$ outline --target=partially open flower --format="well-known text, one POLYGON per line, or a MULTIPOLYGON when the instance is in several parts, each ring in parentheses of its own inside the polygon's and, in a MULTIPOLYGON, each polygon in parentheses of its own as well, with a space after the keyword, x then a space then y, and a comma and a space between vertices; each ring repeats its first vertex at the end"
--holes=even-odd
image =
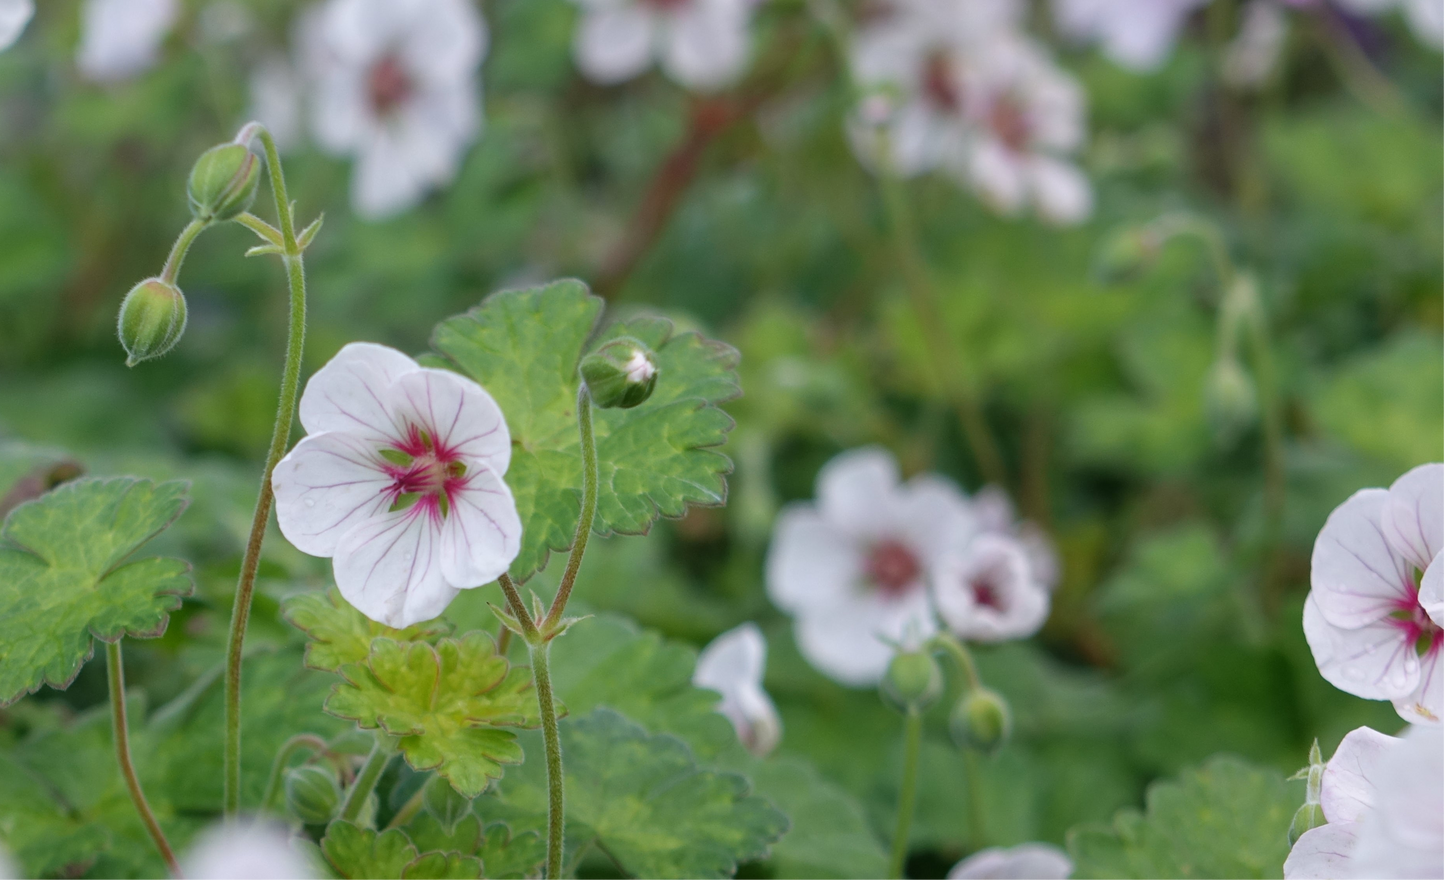
POLYGON ((601 408, 631 408, 645 402, 652 393, 657 383, 659 372, 653 352, 643 343, 629 336, 607 342, 597 351, 583 358, 579 366, 579 371, 596 405, 601 408))
POLYGON ((34 13, 34 5, 33 0, 0 0, 0 51, 4 50, 16 41, 27 25, 34 13))
POLYGON ((988 642, 1027 637, 1037 631, 1049 614, 1049 593, 1035 578, 1023 545, 1015 539, 999 534, 984 534, 977 537, 967 549, 946 555, 930 575, 939 616, 952 632, 964 639, 988 642))
POLYGON ((747 622, 718 636, 700 653, 692 680, 694 685, 716 691, 723 696, 717 709, 731 721, 743 745, 755 755, 762 756, 771 752, 781 739, 781 722, 774 704, 761 685, 766 664, 766 642, 756 624, 747 622))
POLYGON ((993 847, 982 850, 957 863, 946 875, 951 880, 1061 880, 1070 876, 1074 865, 1064 852, 1053 846, 1041 843, 1027 843, 1009 848, 993 847))

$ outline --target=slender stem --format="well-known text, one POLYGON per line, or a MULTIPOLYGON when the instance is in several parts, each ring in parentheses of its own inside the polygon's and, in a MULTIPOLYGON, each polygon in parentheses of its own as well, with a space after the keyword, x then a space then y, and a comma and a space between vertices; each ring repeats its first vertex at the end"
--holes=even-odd
POLYGON ((506 657, 508 653, 512 636, 512 631, 503 625, 500 629, 496 643, 497 649, 497 654, 502 657, 506 657))
POLYGON ((573 587, 591 532, 597 504, 598 486, 598 465, 592 418, 592 401, 586 382, 579 384, 577 410, 583 466, 583 490, 582 507, 567 565, 550 609, 540 628, 543 633, 549 632, 561 618, 573 587))
POLYGON ((905 719, 905 752, 903 774, 899 798, 897 824, 893 840, 889 878, 902 878, 907 851, 916 798, 917 778, 922 736, 923 721, 921 712, 916 708, 910 708, 905 719))
POLYGON ((174 284, 178 276, 181 266, 190 247, 194 241, 210 223, 197 219, 192 219, 182 231, 175 242, 167 258, 160 277, 165 282, 174 284))
POLYGON ((931 640, 930 645, 935 648, 942 648, 954 658, 966 678, 968 691, 980 688, 981 684, 976 665, 969 650, 950 633, 943 633, 936 636, 931 640))
POLYGON ((124 672, 121 646, 118 642, 106 644, 110 699, 111 703, 113 730, 117 761, 138 814, 173 876, 181 877, 180 869, 173 851, 149 805, 135 771, 130 750, 124 688, 124 672))
POLYGON ((394 754, 388 743, 386 735, 378 730, 373 748, 361 770, 357 775, 348 791, 339 814, 339 819, 353 823, 360 814, 368 798, 386 766, 394 754))
POLYGON ((559 732, 549 668, 549 642, 532 645, 531 660, 541 716, 545 748, 548 789, 548 826, 546 868, 546 876, 554 880, 562 875, 565 821, 563 764, 559 732))
POLYGON ((541 642, 541 637, 534 621, 521 596, 515 584, 507 573, 503 573, 497 580, 513 614, 517 619, 523 630, 522 634, 530 646, 541 642))
POLYGON ((328 749, 328 745, 324 739, 314 734, 298 734, 287 740, 278 752, 273 764, 260 805, 261 813, 270 810, 281 787, 281 778, 292 755, 300 749, 307 748, 322 754, 328 749))
POLYGON ((404 826, 410 822, 422 808, 424 804, 425 785, 421 785, 416 791, 393 816, 387 824, 385 829, 399 828, 404 826))
POLYGON ((982 849, 986 838, 984 831, 985 809, 981 780, 980 757, 976 750, 970 748, 962 749, 966 776, 967 796, 968 838, 969 850, 976 851, 982 849))
POLYGON ((272 136, 263 128, 250 124, 245 130, 255 129, 263 143, 285 253, 282 258, 287 273, 290 291, 288 339, 276 419, 234 600, 227 655, 224 760, 224 807, 227 815, 233 816, 239 811, 241 788, 240 744, 241 660, 255 580, 272 504, 272 474, 289 441, 298 393, 305 334, 306 292, 302 255, 297 243, 281 164, 272 136))

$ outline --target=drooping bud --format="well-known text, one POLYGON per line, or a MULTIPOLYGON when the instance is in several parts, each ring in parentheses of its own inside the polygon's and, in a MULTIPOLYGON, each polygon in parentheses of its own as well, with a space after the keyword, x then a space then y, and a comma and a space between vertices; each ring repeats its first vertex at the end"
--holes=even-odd
POLYGON ((185 299, 178 287, 159 278, 151 278, 143 281, 132 288, 123 301, 118 318, 118 337, 127 354, 127 366, 164 355, 177 343, 184 331, 187 319, 187 308, 185 299))
POLYGON ((1304 833, 1312 829, 1327 824, 1321 805, 1317 803, 1305 803, 1295 813, 1289 828, 1288 837, 1291 847, 1295 844, 1304 833))
POLYGON ((436 775, 426 783, 423 796, 424 806, 449 833, 454 829, 457 823, 470 813, 472 801, 457 792, 446 778, 436 775))
POLYGON ((630 337, 621 337, 604 345, 581 361, 579 371, 591 394, 593 402, 600 408, 632 408, 646 401, 654 391, 659 371, 654 353, 644 343, 630 337))
POLYGON ((902 651, 893 657, 880 684, 880 693, 885 702, 900 712, 921 711, 935 703, 942 691, 942 673, 931 654, 921 651, 902 651))
POLYGON ((1158 257, 1163 241, 1158 232, 1149 227, 1127 227, 1116 231, 1106 239, 1095 260, 1095 273, 1104 283, 1121 283, 1133 280, 1150 268, 1158 257))
POLYGON ((1012 725, 1011 713, 1007 702, 997 693, 985 687, 977 687, 964 696, 955 706, 951 714, 949 723, 951 736, 960 747, 971 747, 990 754, 995 752, 1005 744, 1010 736, 1012 725))
POLYGON ((1323 776, 1325 766, 1317 739, 1313 743, 1309 753, 1309 764, 1293 775, 1290 779, 1302 779, 1307 781, 1306 796, 1305 803, 1296 811, 1287 834, 1292 847, 1305 832, 1328 823, 1321 806, 1321 795, 1323 776))
POLYGON ((284 787, 287 807, 290 812, 303 822, 309 824, 326 824, 335 816, 341 802, 341 791, 335 774, 330 768, 319 765, 304 765, 287 770, 284 787))
POLYGON ((238 143, 225 143, 207 150, 194 164, 188 182, 188 197, 193 216, 202 221, 227 221, 249 209, 257 192, 259 180, 259 159, 245 146, 238 143))
POLYGON ((1257 413, 1256 392, 1251 378, 1236 357, 1226 356, 1217 360, 1211 369, 1206 380, 1205 395, 1205 409, 1217 437, 1227 443, 1235 438, 1254 421, 1257 413))

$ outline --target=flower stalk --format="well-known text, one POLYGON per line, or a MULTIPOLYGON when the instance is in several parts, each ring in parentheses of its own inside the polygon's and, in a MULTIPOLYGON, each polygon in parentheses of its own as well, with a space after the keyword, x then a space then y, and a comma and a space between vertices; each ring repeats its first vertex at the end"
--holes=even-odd
POLYGON ((355 822, 360 815, 365 804, 385 768, 395 753, 386 734, 378 730, 373 748, 349 789, 338 816, 341 821, 355 822))
POLYGON ((913 706, 905 714, 905 751, 903 773, 899 798, 897 822, 892 846, 889 877, 898 880, 903 877, 904 867, 916 798, 917 779, 922 737, 923 722, 921 710, 913 706))
POLYGON ((147 800, 133 765, 129 744, 128 723, 125 701, 124 669, 121 645, 119 641, 106 644, 108 677, 114 739, 118 764, 137 812, 173 877, 181 877, 181 872, 173 851, 147 800))

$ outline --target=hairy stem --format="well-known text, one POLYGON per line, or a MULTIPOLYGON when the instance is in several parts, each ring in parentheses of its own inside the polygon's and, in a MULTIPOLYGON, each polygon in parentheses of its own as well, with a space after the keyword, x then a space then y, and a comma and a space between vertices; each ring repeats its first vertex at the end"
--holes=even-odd
POLYGON ((117 761, 138 814, 173 876, 181 877, 180 869, 173 851, 149 805, 135 771, 130 752, 125 694, 123 659, 121 646, 118 642, 106 644, 109 691, 112 713, 113 731, 117 761))
POLYGON ((263 144, 285 252, 282 257, 289 283, 290 295, 288 339, 276 419, 233 604, 227 655, 224 760, 224 811, 229 816, 234 816, 240 808, 241 666, 243 645, 250 612, 255 580, 272 504, 272 473, 288 445, 297 400, 305 334, 306 292, 302 254, 297 242, 283 172, 274 141, 269 131, 252 122, 241 131, 259 136, 263 144))
POLYGON ((348 790, 338 818, 345 821, 354 822, 358 817, 382 773, 394 753, 384 733, 377 731, 375 744, 365 763, 348 790))
POLYGON ((548 790, 548 820, 546 876, 554 880, 562 875, 565 821, 564 784, 561 744, 549 669, 549 642, 532 645, 531 658, 541 717, 545 748, 548 790))
POLYGON ((916 708, 910 708, 905 718, 905 752, 903 774, 900 790, 897 821, 892 847, 889 878, 902 878, 903 874, 915 804, 919 758, 921 747, 923 721, 921 712, 916 708))
POLYGON ((522 634, 530 646, 541 641, 540 634, 515 584, 507 573, 503 573, 497 580, 508 603, 509 608, 522 628, 522 634))
POLYGON ((552 605, 545 619, 539 625, 543 633, 547 633, 560 621, 574 584, 591 532, 596 510, 598 490, 598 466, 592 416, 592 401, 587 385, 579 382, 577 411, 583 466, 583 491, 582 506, 567 564, 552 605))
POLYGON ((325 740, 315 734, 298 734, 287 740, 278 752, 273 764, 260 805, 261 813, 270 810, 281 788, 281 779, 291 756, 301 749, 308 748, 317 753, 324 753, 329 747, 325 740))
POLYGON ((173 245, 165 263, 160 277, 164 281, 171 284, 175 284, 183 261, 191 245, 203 230, 210 224, 206 221, 192 219, 182 231, 173 245))

